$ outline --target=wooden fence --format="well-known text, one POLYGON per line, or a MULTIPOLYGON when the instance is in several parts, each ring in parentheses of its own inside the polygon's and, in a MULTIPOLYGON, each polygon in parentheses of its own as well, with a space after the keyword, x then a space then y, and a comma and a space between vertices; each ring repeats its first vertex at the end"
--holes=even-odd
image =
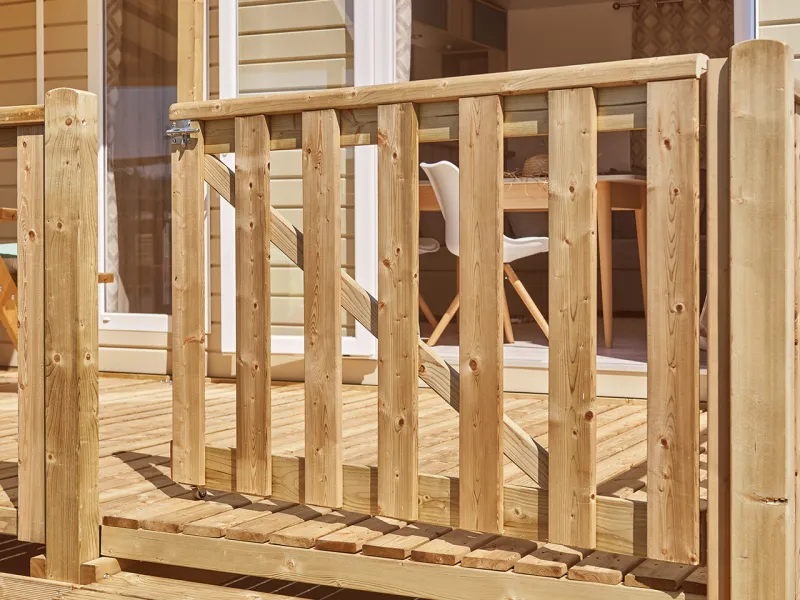
POLYGON ((47 578, 78 583, 80 564, 99 557, 98 462, 98 249, 98 167, 97 98, 93 94, 67 89, 56 89, 46 93, 44 105, 0 108, 0 147, 17 147, 18 290, 19 442, 17 537, 21 540, 47 545, 47 578))

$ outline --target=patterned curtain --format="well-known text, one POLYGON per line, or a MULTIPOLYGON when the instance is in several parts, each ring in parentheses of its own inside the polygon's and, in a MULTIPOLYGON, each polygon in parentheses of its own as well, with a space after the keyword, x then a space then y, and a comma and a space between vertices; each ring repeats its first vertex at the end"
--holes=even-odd
MULTIPOLYGON (((685 0, 679 3, 657 4, 656 0, 641 0, 638 8, 633 8, 633 58, 643 58, 694 53, 702 53, 714 58, 727 56, 734 40, 734 22, 733 0, 685 0)), ((633 132, 631 136, 631 161, 634 169, 646 169, 646 132, 633 132)))
POLYGON ((410 81, 411 53, 412 15, 412 0, 396 0, 396 64, 395 81, 400 82, 410 81))

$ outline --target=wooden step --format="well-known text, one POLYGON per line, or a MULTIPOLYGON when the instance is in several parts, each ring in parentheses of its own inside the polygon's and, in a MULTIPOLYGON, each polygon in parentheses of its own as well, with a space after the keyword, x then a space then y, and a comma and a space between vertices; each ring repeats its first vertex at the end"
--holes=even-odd
POLYGON ((364 555, 402 560, 410 557, 412 550, 453 530, 449 527, 419 523, 413 523, 399 530, 364 544, 362 551, 364 555))
POLYGON ((680 590, 685 579, 695 571, 697 566, 647 559, 626 575, 624 582, 626 586, 667 591, 676 591, 680 590))
POLYGON ((544 577, 559 578, 565 576, 570 568, 577 564, 593 551, 589 549, 573 548, 556 544, 544 544, 528 555, 520 559, 514 566, 514 572, 544 577))
POLYGON ((271 534, 270 539, 270 544, 303 548, 310 548, 314 547, 318 539, 352 525, 368 519, 369 515, 342 510, 335 510, 312 520, 297 524, 271 534))
POLYGON ((283 511, 261 517, 231 528, 227 532, 225 537, 228 539, 259 543, 266 543, 273 533, 311 519, 317 518, 330 512, 329 508, 304 505, 297 505, 283 511))
POLYGON ((614 585, 622 584, 624 576, 645 560, 641 558, 605 552, 595 551, 569 570, 568 578, 573 580, 614 585))
POLYGON ((456 529, 411 551, 411 559, 415 561, 443 565, 457 565, 461 559, 472 551, 483 546, 497 537, 496 535, 458 529, 456 529))
POLYGON ((376 516, 319 538, 316 543, 316 549, 338 552, 356 553, 361 551, 365 543, 381 537, 402 527, 406 527, 406 522, 386 517, 376 516))
POLYGON ((295 506, 295 503, 269 499, 263 499, 259 501, 244 507, 214 515, 188 523, 183 530, 184 534, 193 536, 218 538, 224 537, 229 529, 261 517, 279 512, 295 506))
POLYGON ((517 561, 537 548, 537 542, 516 538, 502 536, 471 552, 464 557, 461 562, 463 567, 498 571, 509 571, 517 561))

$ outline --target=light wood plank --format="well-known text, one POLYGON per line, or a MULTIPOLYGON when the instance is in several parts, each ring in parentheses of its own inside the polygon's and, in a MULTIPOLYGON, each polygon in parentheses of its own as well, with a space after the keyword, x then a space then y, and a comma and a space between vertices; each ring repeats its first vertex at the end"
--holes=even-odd
POLYGON ((283 546, 289 546, 299 548, 310 548, 314 547, 318 539, 367 519, 369 515, 341 510, 334 510, 315 519, 296 524, 276 532, 270 535, 270 543, 283 546))
POLYGON ((710 60, 706 82, 707 128, 706 138, 707 144, 706 228, 708 287, 707 300, 708 426, 708 469, 707 554, 708 570, 713 573, 708 591, 713 598, 728 598, 730 593, 730 404, 726 400, 730 395, 730 355, 728 346, 730 333, 730 285, 729 256, 730 234, 730 146, 729 142, 730 126, 729 62, 727 58, 710 60))
POLYGON ((260 543, 264 543, 270 540, 271 534, 294 525, 328 514, 332 510, 327 508, 305 505, 297 505, 286 510, 254 519, 236 527, 229 528, 225 537, 230 540, 236 540, 260 543))
POLYGON ((370 556, 403 560, 410 557, 412 550, 451 531, 451 527, 421 523, 413 523, 401 529, 395 533, 391 533, 364 544, 362 551, 364 555, 370 556))
POLYGON ((464 556, 461 562, 463 567, 497 571, 508 571, 523 557, 537 548, 537 543, 529 540, 502 536, 464 556))
POLYGON ((555 544, 545 544, 536 549, 530 554, 520 559, 514 566, 514 572, 543 577, 560 578, 566 575, 568 570, 593 551, 589 549, 572 548, 555 544))
POLYGON ((194 521, 234 510, 251 504, 251 499, 245 496, 237 494, 227 494, 215 499, 195 502, 193 507, 182 508, 143 520, 139 526, 144 529, 169 533, 182 533, 186 525, 194 521))
POLYGON ((699 522, 700 502, 699 445, 699 192, 699 83, 696 79, 653 83, 648 85, 648 285, 647 337, 648 369, 648 556, 655 559, 696 564, 700 558, 699 522))
POLYGON ((19 127, 17 143, 17 205, 18 271, 17 275, 19 324, 18 365, 19 389, 18 393, 19 475, 19 495, 18 540, 40 543, 45 543, 45 373, 40 359, 45 353, 44 302, 44 128, 40 126, 19 127))
POLYGON ((205 0, 178 0, 177 55, 177 102, 190 102, 203 100, 203 85, 206 62, 204 58, 205 38, 205 17, 206 11, 205 0))
POLYGON ((364 544, 382 537, 389 533, 406 526, 406 522, 382 516, 375 516, 330 534, 320 537, 316 542, 315 547, 320 550, 337 552, 356 553, 362 551, 364 544))
POLYGON ((596 429, 595 410, 596 388, 597 322, 597 119, 595 92, 590 88, 550 92, 550 162, 549 197, 550 273, 549 293, 550 311, 549 388, 550 392, 548 437, 550 457, 549 520, 550 540, 559 543, 590 547, 596 545, 596 429))
POLYGON ((9 128, 25 126, 44 125, 44 105, 21 105, 19 106, 6 106, 0 107, 0 127, 5 128, 9 128))
POLYGON ((270 247, 269 132, 265 116, 236 118, 236 196, 238 200, 236 211, 236 330, 237 353, 236 370, 237 394, 237 451, 236 487, 239 492, 271 496, 271 448, 270 303, 270 247))
POLYGON ((306 421, 305 466, 306 498, 309 503, 339 508, 343 501, 342 475, 341 352, 341 277, 340 240, 341 236, 339 178, 340 166, 339 125, 335 110, 303 112, 303 161, 304 237, 305 359, 306 421))
POLYGON ((58 88, 46 94, 45 153, 45 257, 45 359, 47 370, 45 379, 46 467, 46 512, 47 578, 65 582, 80 583, 80 564, 99 557, 98 459, 98 403, 97 192, 97 98, 93 94, 58 88))
POLYGON ((503 166, 503 121, 499 96, 487 96, 479 98, 462 98, 459 103, 460 258, 459 262, 461 307, 459 315, 460 431, 459 477, 460 485, 460 524, 462 528, 502 534, 503 528, 503 336, 501 307, 503 303, 503 224, 502 201, 503 166))
POLYGON ((794 167, 793 158, 794 136, 792 120, 788 118, 794 107, 790 49, 779 42, 757 40, 736 45, 731 51, 731 116, 730 287, 731 333, 730 337, 731 469, 731 589, 735 598, 791 598, 795 593, 793 512, 794 508, 795 441, 794 336, 795 284, 794 167))
POLYGON ((433 102, 450 101, 477 94, 483 95, 502 94, 511 96, 538 93, 565 87, 616 87, 622 82, 627 86, 655 80, 697 77, 705 70, 708 57, 695 54, 602 63, 558 67, 516 72, 512 74, 505 72, 446 79, 437 79, 372 86, 357 91, 349 88, 314 91, 292 92, 275 96, 238 98, 224 101, 209 101, 173 106, 170 111, 170 119, 216 119, 257 114, 283 114, 332 108, 356 108, 406 102, 433 102))
POLYGON ((412 104, 382 106, 378 108, 378 244, 379 259, 378 282, 378 408, 378 512, 383 515, 414 520, 418 517, 418 356, 419 232, 419 188, 418 123, 416 111, 412 104))
POLYGON ((204 185, 204 153, 203 124, 193 121, 192 127, 200 130, 186 146, 172 145, 172 304, 173 416, 172 477, 175 481, 196 485, 205 485, 204 445, 205 423, 205 270, 204 185))
POLYGON ((493 534, 457 529, 411 550, 411 560, 440 565, 456 565, 469 553, 494 540, 497 536, 493 534))
POLYGON ((610 585, 619 585, 627 573, 643 562, 644 559, 617 554, 595 551, 590 554, 579 563, 569 570, 567 577, 571 580, 589 582, 610 585))
POLYGON ((293 506, 293 503, 271 499, 265 499, 241 508, 209 516, 192 522, 186 525, 183 530, 183 534, 196 536, 217 538, 224 537, 229 529, 260 517, 279 512, 293 506))

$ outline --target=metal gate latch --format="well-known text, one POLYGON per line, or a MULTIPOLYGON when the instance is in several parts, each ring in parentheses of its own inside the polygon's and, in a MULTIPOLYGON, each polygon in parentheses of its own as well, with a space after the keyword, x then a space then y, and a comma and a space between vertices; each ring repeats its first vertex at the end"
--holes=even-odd
POLYGON ((183 120, 181 121, 172 121, 172 127, 166 131, 166 136, 170 138, 173 145, 189 145, 192 133, 200 133, 200 128, 192 128, 189 120, 183 120))

